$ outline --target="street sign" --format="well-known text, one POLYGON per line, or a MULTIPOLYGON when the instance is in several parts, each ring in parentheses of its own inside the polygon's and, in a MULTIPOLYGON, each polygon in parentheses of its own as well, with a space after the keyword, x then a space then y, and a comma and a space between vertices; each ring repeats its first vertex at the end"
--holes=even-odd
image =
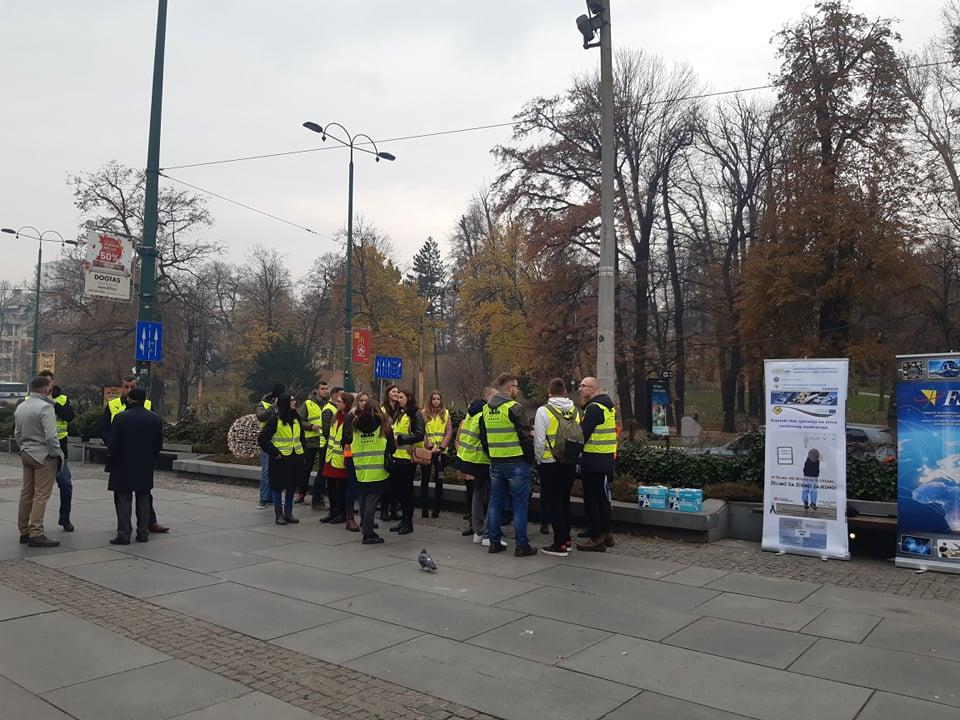
POLYGON ((157 362, 163 361, 163 323, 155 322, 138 321, 136 329, 136 361, 157 362))
POLYGON ((371 329, 355 329, 353 332, 353 345, 352 362, 360 364, 369 363, 370 359, 371 345, 371 329))
POLYGON ((38 355, 38 371, 48 371, 55 374, 55 360, 56 356, 55 352, 44 352, 40 351, 38 355))
POLYGON ((375 358, 375 377, 379 379, 401 379, 403 374, 403 363, 402 358, 398 357, 382 356, 377 355, 375 358))

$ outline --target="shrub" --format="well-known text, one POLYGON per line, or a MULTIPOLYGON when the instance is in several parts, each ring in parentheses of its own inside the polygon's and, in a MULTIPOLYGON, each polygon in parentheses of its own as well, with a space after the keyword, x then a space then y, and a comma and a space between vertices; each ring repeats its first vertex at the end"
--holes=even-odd
POLYGON ((100 407, 93 407, 82 414, 77 416, 73 423, 79 436, 82 441, 86 442, 93 437, 98 437, 104 412, 104 408, 100 407))

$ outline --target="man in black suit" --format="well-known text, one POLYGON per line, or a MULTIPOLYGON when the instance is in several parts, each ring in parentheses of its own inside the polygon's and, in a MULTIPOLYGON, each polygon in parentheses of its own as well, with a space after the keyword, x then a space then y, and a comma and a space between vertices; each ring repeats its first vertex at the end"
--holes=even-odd
POLYGON ((137 524, 136 539, 139 543, 149 540, 150 510, 150 494, 153 487, 154 466, 163 445, 162 423, 160 417, 144 407, 146 392, 140 388, 133 388, 128 392, 126 409, 117 415, 111 426, 108 453, 109 480, 108 489, 114 492, 118 526, 117 536, 109 541, 115 545, 129 545, 132 531, 131 512, 135 495, 137 524))

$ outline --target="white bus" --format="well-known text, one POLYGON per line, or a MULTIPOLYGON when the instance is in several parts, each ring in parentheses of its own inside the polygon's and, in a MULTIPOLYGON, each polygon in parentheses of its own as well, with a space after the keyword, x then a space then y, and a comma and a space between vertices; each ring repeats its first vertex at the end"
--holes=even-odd
POLYGON ((0 402, 17 402, 25 398, 28 394, 28 386, 26 383, 6 382, 0 382, 0 402))

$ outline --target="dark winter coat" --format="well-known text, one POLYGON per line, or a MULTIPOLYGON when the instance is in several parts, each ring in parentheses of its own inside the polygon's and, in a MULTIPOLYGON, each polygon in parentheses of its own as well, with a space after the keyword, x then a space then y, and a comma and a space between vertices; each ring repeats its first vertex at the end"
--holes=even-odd
MULTIPOLYGON (((596 404, 608 408, 613 408, 614 404, 611 398, 606 394, 599 394, 588 402, 584 410, 581 425, 584 437, 584 442, 587 443, 592 435, 594 430, 603 422, 604 414, 596 404)), ((581 470, 591 472, 613 473, 615 464, 615 454, 601 454, 584 452, 581 456, 581 470)))
MULTIPOLYGON (((303 480, 304 473, 303 456, 292 452, 290 456, 283 456, 280 452, 272 443, 272 439, 276 431, 279 419, 275 416, 267 422, 258 437, 258 442, 261 449, 269 455, 269 485, 272 490, 282 490, 293 492, 303 480)), ((301 444, 303 441, 303 427, 301 422, 301 444)), ((299 420, 298 416, 294 415, 294 418, 299 420)))
POLYGON ((816 478, 819 477, 820 471, 820 462, 812 460, 808 458, 805 462, 803 469, 803 475, 806 477, 812 477, 816 478))
POLYGON ((138 404, 132 404, 113 421, 110 431, 107 468, 110 472, 108 487, 109 491, 148 491, 153 488, 154 466, 163 445, 162 421, 158 415, 138 404))

